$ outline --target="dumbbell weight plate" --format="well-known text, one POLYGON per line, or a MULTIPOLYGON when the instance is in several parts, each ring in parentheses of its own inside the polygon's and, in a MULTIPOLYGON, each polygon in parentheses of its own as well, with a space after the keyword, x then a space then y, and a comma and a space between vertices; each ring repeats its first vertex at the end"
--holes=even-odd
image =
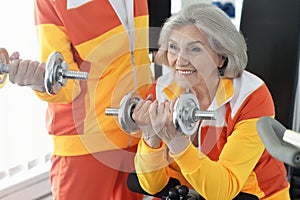
POLYGON ((48 58, 46 65, 45 76, 45 87, 48 94, 52 95, 57 94, 61 87, 61 85, 58 80, 58 67, 60 67, 62 62, 63 62, 63 56, 58 52, 52 52, 48 58))
MULTIPOLYGON (((2 48, 0 48, 0 62, 4 65, 10 64, 8 63, 10 62, 8 53, 6 50, 7 49, 2 48)), ((0 88, 4 87, 7 82, 8 74, 9 73, 2 73, 4 74, 0 74, 0 88)))
POLYGON ((132 119, 132 117, 131 119, 132 113, 136 105, 141 98, 137 93, 133 92, 129 92, 122 98, 118 112, 118 116, 119 124, 121 125, 122 129, 128 133, 132 133, 138 131, 139 129, 139 128, 132 119))
POLYGON ((177 130, 182 133, 186 135, 191 135, 195 133, 197 131, 199 123, 199 120, 195 122, 193 118, 193 113, 195 108, 200 108, 198 101, 194 94, 190 93, 184 93, 177 99, 174 105, 173 112, 173 122, 177 130))

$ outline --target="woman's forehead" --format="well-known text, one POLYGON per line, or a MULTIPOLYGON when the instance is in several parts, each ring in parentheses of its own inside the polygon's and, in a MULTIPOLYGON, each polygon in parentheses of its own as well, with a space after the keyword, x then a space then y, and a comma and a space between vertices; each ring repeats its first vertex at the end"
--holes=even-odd
POLYGON ((183 41, 188 42, 199 41, 204 44, 208 42, 206 42, 207 40, 205 34, 195 26, 193 25, 188 25, 186 26, 172 30, 170 36, 170 40, 177 41, 183 41))

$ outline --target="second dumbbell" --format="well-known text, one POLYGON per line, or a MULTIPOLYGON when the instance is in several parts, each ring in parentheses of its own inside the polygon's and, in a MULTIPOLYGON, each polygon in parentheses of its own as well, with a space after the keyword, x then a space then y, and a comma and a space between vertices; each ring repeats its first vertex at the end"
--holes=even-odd
MULTIPOLYGON (((87 80, 88 78, 88 73, 86 72, 74 71, 70 71, 69 68, 68 64, 64 61, 62 54, 58 52, 53 52, 48 58, 47 62, 46 63, 46 67, 44 77, 44 85, 47 93, 51 95, 57 94, 61 87, 66 85, 66 79, 87 80)), ((9 71, 9 63, 10 61, 9 56, 7 52, 4 48, 0 48, 0 84, 4 85, 6 81, 9 71)))

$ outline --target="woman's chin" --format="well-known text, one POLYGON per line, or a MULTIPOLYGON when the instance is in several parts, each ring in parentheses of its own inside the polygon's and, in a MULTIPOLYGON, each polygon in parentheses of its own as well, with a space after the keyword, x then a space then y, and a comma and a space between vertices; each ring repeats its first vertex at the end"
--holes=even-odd
POLYGON ((192 85, 188 82, 186 81, 176 80, 176 84, 181 88, 184 89, 188 89, 192 87, 192 85))

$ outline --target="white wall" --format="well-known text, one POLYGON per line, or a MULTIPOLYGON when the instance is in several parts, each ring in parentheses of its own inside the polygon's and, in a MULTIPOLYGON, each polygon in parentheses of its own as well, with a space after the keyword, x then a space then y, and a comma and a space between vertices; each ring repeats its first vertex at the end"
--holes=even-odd
MULTIPOLYGON (((51 151, 52 147, 50 139, 46 132, 45 125, 45 113, 46 103, 39 100, 29 88, 17 86, 8 82, 5 87, 0 89, 0 171, 32 159, 51 151)), ((11 0, 7 1, 1 1, 1 10, 0 15, 1 23, 0 44, 0 48, 5 48, 10 55, 15 51, 19 51, 21 58, 24 59, 38 60, 38 52, 34 25, 33 8, 33 0, 11 0)))

